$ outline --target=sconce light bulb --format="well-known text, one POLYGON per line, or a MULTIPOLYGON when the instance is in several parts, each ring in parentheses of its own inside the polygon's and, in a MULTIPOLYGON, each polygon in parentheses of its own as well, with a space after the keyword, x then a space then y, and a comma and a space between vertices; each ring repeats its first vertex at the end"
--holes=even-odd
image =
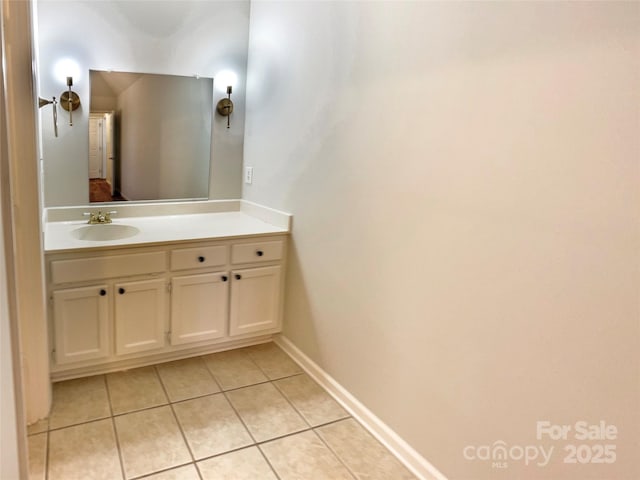
POLYGON ((214 87, 217 91, 221 92, 226 92, 229 86, 233 87, 238 85, 238 78, 236 73, 230 70, 224 70, 214 74, 214 87))
POLYGON ((227 94, 229 94, 229 96, 232 92, 232 86, 230 85, 228 86, 227 87, 227 94))
POLYGON ((73 84, 73 77, 69 76, 67 77, 66 78, 67 86, 71 87, 73 84))
POLYGON ((65 57, 56 61, 53 66, 51 72, 52 76, 51 78, 61 85, 71 86, 67 83, 71 77, 71 82, 82 80, 83 76, 83 70, 78 62, 74 59, 70 57, 65 57))

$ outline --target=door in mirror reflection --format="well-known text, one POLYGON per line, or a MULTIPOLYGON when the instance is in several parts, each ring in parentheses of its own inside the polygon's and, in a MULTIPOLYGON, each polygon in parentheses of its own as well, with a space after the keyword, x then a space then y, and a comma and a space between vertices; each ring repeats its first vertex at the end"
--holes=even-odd
POLYGON ((158 200, 208 198, 209 168, 211 156, 211 135, 213 107, 213 79, 165 75, 100 71, 90 70, 91 89, 89 133, 89 163, 90 201, 158 200))
POLYGON ((125 199, 115 192, 120 190, 116 185, 116 179, 114 175, 114 130, 115 111, 102 113, 91 113, 89 119, 89 162, 90 202, 121 201, 125 199))

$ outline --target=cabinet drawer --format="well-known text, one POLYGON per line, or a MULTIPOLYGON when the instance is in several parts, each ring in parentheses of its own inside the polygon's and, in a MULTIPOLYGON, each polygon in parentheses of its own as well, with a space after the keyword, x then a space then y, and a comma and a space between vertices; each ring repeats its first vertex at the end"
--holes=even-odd
POLYGON ((171 255, 171 270, 180 270, 221 266, 227 265, 227 246, 207 246, 202 247, 172 250, 171 255))
POLYGON ((269 242, 265 242, 241 244, 236 244, 232 246, 232 263, 235 264, 247 263, 264 262, 279 260, 282 258, 283 250, 283 241, 271 241, 269 242))
POLYGON ((51 263, 51 275, 53 284, 99 280, 110 278, 165 272, 166 267, 166 257, 165 252, 146 253, 111 256, 53 261, 51 263))

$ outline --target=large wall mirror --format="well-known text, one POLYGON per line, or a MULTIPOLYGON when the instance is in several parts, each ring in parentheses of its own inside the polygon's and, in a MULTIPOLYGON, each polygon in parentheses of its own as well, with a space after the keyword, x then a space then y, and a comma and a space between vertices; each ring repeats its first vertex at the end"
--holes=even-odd
POLYGON ((70 126, 69 113, 58 106, 57 130, 53 125, 51 104, 39 109, 43 201, 45 207, 88 205, 90 198, 90 178, 97 179, 108 197, 147 202, 206 198, 212 200, 240 198, 242 191, 242 171, 250 0, 193 2, 181 0, 146 2, 135 0, 35 0, 37 52, 38 97, 57 100, 67 88, 66 77, 73 76, 73 90, 81 99, 70 126), (226 95, 226 71, 235 74, 232 97, 234 109, 229 130, 224 117, 215 113, 215 104, 226 95))
POLYGON ((191 199, 208 197, 212 118, 213 112, 213 79, 181 76, 90 70, 89 154, 88 161, 90 202, 143 200, 191 199))

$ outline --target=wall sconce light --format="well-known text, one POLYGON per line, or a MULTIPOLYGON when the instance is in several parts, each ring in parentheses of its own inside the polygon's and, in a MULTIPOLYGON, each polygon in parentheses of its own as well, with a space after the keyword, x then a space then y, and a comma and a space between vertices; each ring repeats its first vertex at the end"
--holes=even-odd
POLYGON ((227 117, 227 128, 230 128, 230 116, 233 111, 234 105, 230 98, 232 91, 232 85, 227 86, 227 91, 228 97, 220 100, 217 104, 216 109, 219 114, 227 117))
POLYGON ((42 107, 47 105, 52 104, 53 117, 53 121, 54 131, 55 137, 58 137, 57 118, 57 111, 56 107, 57 103, 55 97, 52 97, 52 100, 48 100, 41 97, 39 97, 39 108, 43 108, 42 107))
POLYGON ((72 116, 72 111, 77 109, 80 105, 80 98, 76 93, 71 90, 73 83, 73 77, 66 77, 68 91, 63 92, 60 96, 60 103, 61 107, 69 112, 69 125, 72 126, 73 125, 72 116))

